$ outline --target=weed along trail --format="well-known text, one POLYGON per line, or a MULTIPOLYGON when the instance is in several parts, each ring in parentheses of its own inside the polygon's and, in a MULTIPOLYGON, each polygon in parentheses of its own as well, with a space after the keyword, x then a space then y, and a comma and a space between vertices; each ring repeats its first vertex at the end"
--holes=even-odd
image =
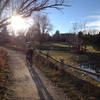
POLYGON ((39 71, 35 66, 34 68, 34 64, 32 67, 28 66, 27 66, 25 58, 25 55, 19 52, 8 50, 9 54, 9 64, 11 71, 12 76, 11 81, 12 79, 12 84, 9 88, 14 91, 15 95, 13 100, 70 100, 66 98, 63 97, 65 96, 61 96, 62 94, 57 93, 57 90, 55 88, 44 75, 44 74, 39 71))

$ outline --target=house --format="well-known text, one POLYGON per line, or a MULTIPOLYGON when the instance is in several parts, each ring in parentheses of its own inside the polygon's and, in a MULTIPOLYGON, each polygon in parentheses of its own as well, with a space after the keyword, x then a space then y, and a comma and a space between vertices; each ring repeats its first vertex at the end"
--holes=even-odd
POLYGON ((76 44, 77 36, 76 34, 70 33, 63 33, 59 34, 55 34, 53 37, 53 40, 57 40, 63 42, 68 42, 70 44, 76 44))
POLYGON ((71 44, 75 44, 74 43, 76 40, 76 35, 71 33, 66 33, 64 34, 60 34, 60 40, 63 41, 67 42, 71 44))

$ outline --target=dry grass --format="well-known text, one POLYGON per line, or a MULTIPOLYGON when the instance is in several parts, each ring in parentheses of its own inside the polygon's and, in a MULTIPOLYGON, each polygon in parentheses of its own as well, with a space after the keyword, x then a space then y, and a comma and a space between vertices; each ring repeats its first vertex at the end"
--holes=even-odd
POLYGON ((0 49, 0 67, 5 67, 7 64, 7 60, 8 52, 6 50, 2 49, 0 49))
MULTIPOLYGON (((69 72, 64 73, 57 69, 56 68, 57 66, 48 60, 43 57, 39 55, 38 55, 34 57, 34 62, 39 69, 58 87, 61 88, 61 92, 63 92, 68 95, 71 99, 72 100, 99 100, 100 98, 99 96, 100 92, 99 94, 100 88, 98 87, 96 87, 90 83, 86 81, 80 79, 75 76, 68 71, 69 72)), ((79 73, 78 75, 80 75, 79 73)))
MULTIPOLYGON (((51 50, 53 51, 49 51, 49 55, 58 60, 63 59, 64 59, 65 64, 68 64, 73 66, 74 67, 79 67, 80 65, 80 63, 87 63, 91 61, 92 63, 94 60, 97 65, 98 63, 96 62, 100 62, 99 57, 100 59, 100 55, 96 56, 98 55, 93 54, 92 56, 87 54, 84 54, 72 53, 61 51, 55 51, 51 50)), ((74 75, 75 76, 79 77, 77 78, 83 79, 82 75, 84 74, 84 72, 83 72, 69 68, 66 66, 66 71, 74 75)), ((85 80, 90 82, 90 83, 100 87, 100 86, 99 82, 94 79, 90 77, 85 73, 84 79, 85 80)), ((46 51, 41 51, 46 54, 48 51, 44 50, 46 51)))
POLYGON ((8 66, 8 52, 4 49, 0 48, 0 100, 14 100, 10 98, 12 98, 12 94, 15 93, 13 91, 9 89, 9 87, 11 84, 11 75, 10 70, 8 66))
POLYGON ((48 51, 49 53, 49 55, 59 61, 61 60, 59 59, 64 59, 65 64, 68 64, 74 66, 79 66, 78 60, 79 61, 84 61, 84 62, 88 61, 88 57, 85 55, 81 55, 76 53, 72 53, 64 51, 56 51, 52 50, 50 51, 44 50, 46 51, 41 51, 46 54, 47 54, 48 51))
POLYGON ((87 46, 87 52, 94 53, 100 53, 100 50, 97 50, 95 49, 91 46, 87 46))

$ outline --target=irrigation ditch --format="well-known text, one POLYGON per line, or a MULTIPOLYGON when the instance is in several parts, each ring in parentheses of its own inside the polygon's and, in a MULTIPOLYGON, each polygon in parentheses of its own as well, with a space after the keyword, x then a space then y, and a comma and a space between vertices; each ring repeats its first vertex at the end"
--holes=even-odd
POLYGON ((65 64, 64 63, 62 58, 60 61, 59 61, 55 59, 48 54, 45 54, 40 51, 34 51, 34 55, 33 59, 34 63, 40 70, 44 72, 44 73, 57 87, 61 88, 62 92, 63 92, 69 96, 72 100, 99 100, 100 98, 100 83, 94 79, 89 76, 91 73, 91 75, 100 76, 100 73, 89 72, 89 71, 83 69, 77 68, 73 66, 65 64))

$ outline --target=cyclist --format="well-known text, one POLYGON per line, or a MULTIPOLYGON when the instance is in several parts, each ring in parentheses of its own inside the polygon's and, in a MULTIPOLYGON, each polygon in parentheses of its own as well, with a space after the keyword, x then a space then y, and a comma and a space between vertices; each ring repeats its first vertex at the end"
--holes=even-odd
POLYGON ((31 66, 32 66, 33 58, 33 49, 29 49, 26 54, 26 59, 30 65, 31 66))

